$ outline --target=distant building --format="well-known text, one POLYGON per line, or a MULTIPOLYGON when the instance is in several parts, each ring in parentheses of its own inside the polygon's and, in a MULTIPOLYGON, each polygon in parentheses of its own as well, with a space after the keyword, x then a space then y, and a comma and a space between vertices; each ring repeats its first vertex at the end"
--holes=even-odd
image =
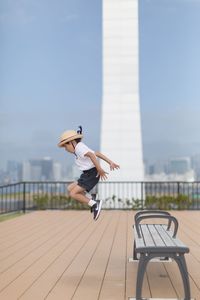
POLYGON ((169 173, 178 174, 182 174, 186 173, 191 170, 191 161, 190 157, 180 157, 176 158, 170 159, 169 164, 169 173))
POLYGON ((29 181, 39 181, 54 180, 53 167, 53 161, 51 158, 47 157, 46 157, 42 159, 32 159, 28 161, 23 162, 22 165, 22 180, 29 181))
MULTIPOLYGON (((138 67, 139 61, 138 56, 139 52, 138 25, 138 0, 120 0, 116 1, 104 0, 103 3, 103 88, 101 134, 101 151, 107 156, 120 165, 120 171, 109 172, 109 180, 113 182, 109 187, 109 197, 114 191, 114 182, 123 181, 143 181, 144 177, 144 171, 142 147, 140 112, 139 89, 139 78, 138 67)), ((101 191, 99 190, 102 199, 108 197, 106 188, 101 184, 101 191)), ((136 190, 131 192, 132 197, 140 198, 140 194, 136 190)), ((118 197, 123 194, 123 197, 130 198, 130 194, 125 195, 123 191, 118 190, 118 197)), ((107 170, 107 165, 102 162, 102 166, 107 170)))
POLYGON ((196 180, 200 180, 200 154, 195 154, 197 155, 193 155, 191 158, 191 163, 192 169, 194 169, 196 176, 196 180))
POLYGON ((31 168, 31 180, 34 181, 41 181, 42 179, 42 170, 41 166, 37 165, 32 165, 31 168))
POLYGON ((6 169, 7 177, 10 183, 11 182, 16 182, 20 180, 21 180, 21 164, 18 162, 16 161, 10 160, 8 161, 7 162, 7 167, 6 169))
POLYGON ((56 162, 54 162, 53 165, 53 180, 57 181, 61 181, 62 179, 62 167, 60 163, 56 162))
POLYGON ((21 163, 14 161, 8 161, 6 171, 0 170, 0 183, 5 184, 22 181, 54 181, 66 180, 66 177, 63 176, 63 171, 61 163, 57 162, 55 162, 49 157, 45 157, 41 159, 32 159, 25 161, 21 163))
POLYGON ((30 166, 30 170, 31 176, 30 174, 31 181, 41 181, 42 179, 42 164, 40 159, 31 159, 32 160, 29 160, 30 166))
POLYGON ((53 180, 53 160, 49 157, 45 157, 41 160, 42 172, 42 180, 53 180))
POLYGON ((29 161, 23 161, 22 164, 22 181, 29 181, 33 180, 31 178, 31 165, 29 161))
POLYGON ((162 173, 166 173, 166 163, 167 162, 158 160, 153 163, 148 163, 148 161, 146 161, 145 166, 145 174, 148 175, 158 174, 162 173))
POLYGON ((117 1, 103 0, 103 90, 102 111, 101 134, 101 151, 121 166, 120 171, 110 172, 109 177, 109 181, 142 181, 144 178, 144 172, 140 114, 139 87, 139 74, 138 70, 139 60, 139 56, 138 4, 138 0, 115 0, 117 1))
POLYGON ((191 170, 185 173, 181 174, 174 173, 168 174, 161 172, 163 173, 148 174, 145 177, 145 181, 176 181, 191 182, 195 181, 195 174, 194 170, 191 170))
POLYGON ((195 180, 195 172, 191 165, 191 161, 190 157, 178 157, 176 158, 171 158, 165 166, 164 163, 162 168, 158 161, 153 165, 152 166, 151 172, 146 173, 145 180, 150 181, 186 181, 190 182, 195 180))

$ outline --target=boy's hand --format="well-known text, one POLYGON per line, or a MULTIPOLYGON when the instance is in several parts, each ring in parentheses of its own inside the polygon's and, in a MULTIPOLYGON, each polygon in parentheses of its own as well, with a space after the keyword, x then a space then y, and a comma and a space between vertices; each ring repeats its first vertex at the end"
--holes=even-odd
POLYGON ((107 179, 107 175, 105 174, 109 174, 108 173, 104 171, 104 170, 100 168, 99 170, 98 168, 98 172, 97 177, 100 176, 100 179, 105 180, 107 179))
POLYGON ((121 167, 113 162, 111 162, 110 165, 110 169, 111 171, 115 169, 119 169, 121 167))

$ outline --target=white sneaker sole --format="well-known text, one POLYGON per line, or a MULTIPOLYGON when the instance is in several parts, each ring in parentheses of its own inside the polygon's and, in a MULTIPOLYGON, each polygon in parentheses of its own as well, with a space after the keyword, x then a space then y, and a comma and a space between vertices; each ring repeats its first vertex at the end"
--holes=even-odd
POLYGON ((101 202, 99 202, 99 206, 97 214, 94 220, 96 221, 98 218, 100 214, 102 206, 102 200, 98 200, 101 202))

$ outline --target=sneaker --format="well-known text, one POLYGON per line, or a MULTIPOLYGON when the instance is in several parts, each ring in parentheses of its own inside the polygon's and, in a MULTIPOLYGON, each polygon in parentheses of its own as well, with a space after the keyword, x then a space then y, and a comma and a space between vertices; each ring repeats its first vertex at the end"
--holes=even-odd
POLYGON ((92 213, 93 211, 94 217, 95 222, 98 218, 100 214, 102 205, 102 200, 96 200, 96 204, 93 205, 91 209, 92 213))
POLYGON ((93 213, 94 209, 94 207, 97 205, 95 204, 91 207, 90 208, 90 212, 93 213))
MULTIPOLYGON (((96 201, 96 194, 90 194, 92 198, 92 200, 96 201)), ((90 212, 93 213, 95 205, 94 205, 90 208, 90 212)))

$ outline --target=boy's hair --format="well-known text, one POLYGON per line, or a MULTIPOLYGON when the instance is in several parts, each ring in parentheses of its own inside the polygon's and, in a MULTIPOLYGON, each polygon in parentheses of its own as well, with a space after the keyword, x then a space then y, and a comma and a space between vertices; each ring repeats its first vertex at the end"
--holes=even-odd
POLYGON ((74 140, 78 143, 81 142, 81 138, 79 138, 77 139, 74 140))

